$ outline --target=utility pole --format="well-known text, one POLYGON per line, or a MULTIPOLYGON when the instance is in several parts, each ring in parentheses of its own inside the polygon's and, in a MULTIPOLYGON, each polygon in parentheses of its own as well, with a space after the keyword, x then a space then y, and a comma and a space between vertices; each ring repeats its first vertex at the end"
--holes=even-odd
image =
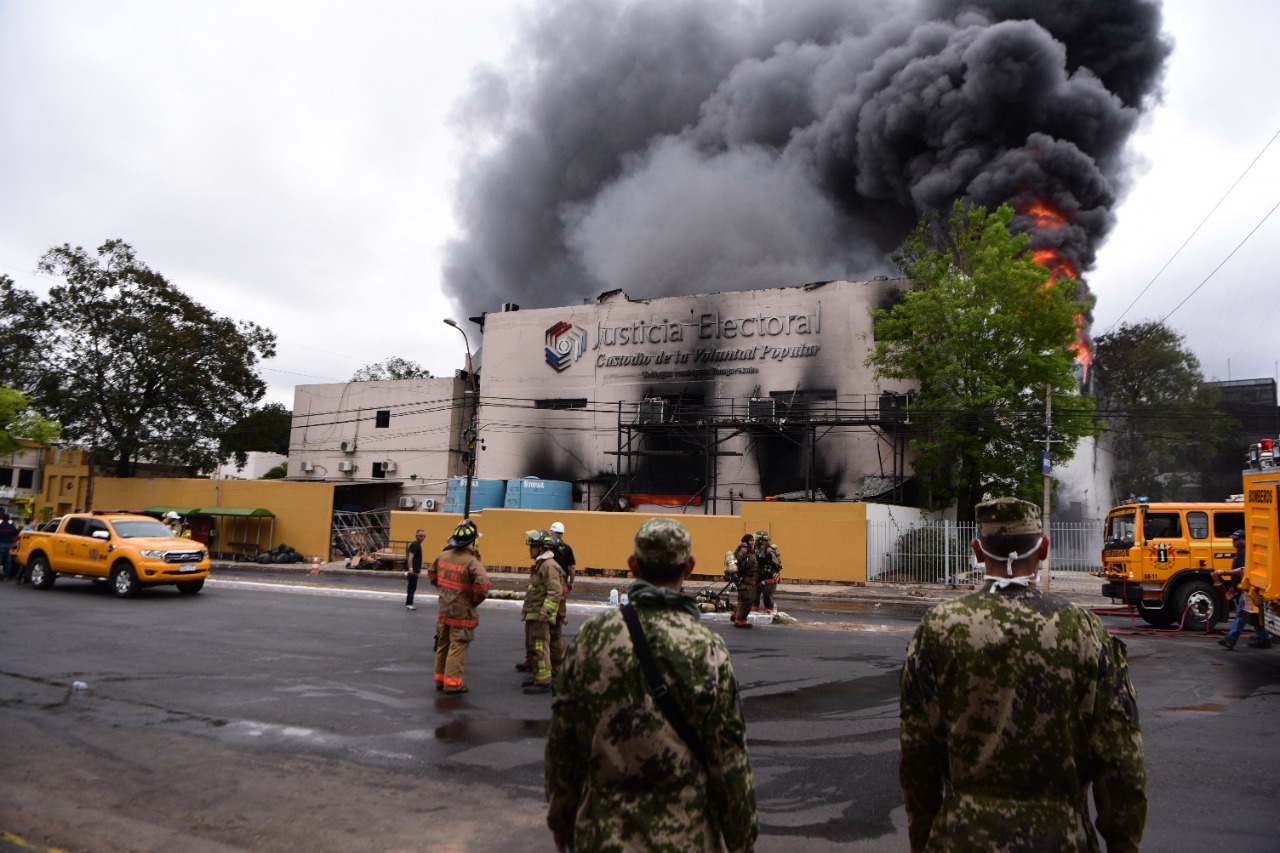
MULTIPOLYGON (((1051 470, 1052 400, 1052 386, 1047 386, 1046 393, 1045 448, 1043 452, 1042 464, 1043 482, 1043 511, 1042 515, 1043 535, 1047 537, 1050 531, 1051 470)), ((1047 555, 1042 567, 1044 572, 1044 591, 1049 592, 1051 584, 1050 560, 1047 555)))
POLYGON ((466 359, 465 368, 471 393, 469 425, 463 435, 467 447, 464 458, 467 468, 464 498, 464 520, 469 518, 473 480, 476 468, 476 447, 478 436, 478 381, 473 368, 471 351, 468 338, 464 330, 451 318, 444 318, 443 322, 459 331, 463 336, 466 349, 466 359))

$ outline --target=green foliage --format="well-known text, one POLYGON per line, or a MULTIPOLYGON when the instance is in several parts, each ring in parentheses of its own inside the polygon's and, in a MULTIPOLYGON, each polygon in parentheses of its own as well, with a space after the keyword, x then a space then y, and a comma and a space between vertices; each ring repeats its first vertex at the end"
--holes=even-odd
POLYGON ((259 408, 255 408, 227 429, 220 440, 219 451, 223 459, 234 458, 236 465, 242 468, 247 464, 247 453, 254 451, 272 452, 284 455, 288 455, 292 415, 291 411, 278 403, 269 403, 259 408))
POLYGON ((287 462, 282 462, 269 470, 259 478, 263 480, 274 480, 287 478, 288 466, 287 462))
POLYGON ((259 361, 275 354, 275 336, 263 327, 218 316, 191 299, 140 261, 127 243, 111 239, 93 254, 67 245, 51 249, 39 261, 39 271, 64 280, 51 288, 46 302, 9 287, 3 295, 26 314, 17 328, 32 330, 40 367, 29 389, 43 410, 57 414, 68 437, 115 459, 115 475, 130 477, 139 458, 209 470, 218 463, 218 439, 266 390, 255 369, 259 361))
POLYGON ((45 314, 36 295, 16 287, 11 278, 0 274, 0 385, 30 392, 35 387, 40 361, 39 342, 42 332, 48 329, 45 314))
POLYGON ((1117 498, 1143 494, 1154 500, 1185 499, 1188 488, 1199 484, 1210 473, 1202 467, 1234 444, 1237 425, 1233 418, 1217 410, 1217 388, 1205 382, 1198 360, 1186 347, 1183 337, 1160 322, 1150 321, 1124 325, 1096 340, 1093 380, 1104 427, 1106 446, 1114 452, 1113 491, 1117 498))
POLYGON ((1030 257, 1028 236, 1008 231, 1015 212, 1005 204, 993 212, 958 202, 949 213, 926 216, 894 257, 914 285, 895 306, 872 310, 874 344, 866 361, 877 377, 917 382, 920 390, 910 409, 916 474, 927 488, 930 507, 941 508, 956 502, 960 519, 971 517, 973 507, 988 495, 1011 495, 1036 500, 1042 491, 1041 457, 1045 440, 1045 391, 1052 392, 1054 437, 1051 454, 1055 464, 1070 460, 1080 437, 1094 433, 1092 399, 1078 394, 1074 349, 1077 320, 1088 308, 1077 296, 1078 283, 1070 279, 1050 280, 1050 273, 1030 257))
POLYGON ((47 447, 60 438, 61 432, 61 425, 42 416, 30 409, 31 398, 17 390, 0 386, 0 453, 12 453, 21 447, 17 440, 26 439, 47 447))
POLYGON ((378 363, 367 365, 356 371, 351 380, 355 382, 368 381, 413 379, 420 379, 431 378, 431 373, 416 362, 397 357, 392 357, 378 363))
POLYGON ((880 579, 892 582, 939 583, 944 582, 957 583, 959 578, 970 570, 972 552, 969 545, 970 539, 956 534, 956 530, 946 531, 939 524, 928 524, 908 529, 897 538, 895 545, 892 575, 880 579))

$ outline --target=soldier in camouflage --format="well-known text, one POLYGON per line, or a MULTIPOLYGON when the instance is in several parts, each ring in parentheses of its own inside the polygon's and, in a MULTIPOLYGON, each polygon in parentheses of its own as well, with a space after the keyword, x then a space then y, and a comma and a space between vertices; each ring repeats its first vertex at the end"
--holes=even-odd
POLYGON ((466 654, 478 623, 478 606, 488 596, 490 581, 475 544, 480 534, 474 522, 467 519, 457 526, 445 549, 432 563, 428 571, 429 580, 438 590, 439 611, 437 625, 435 663, 435 689, 451 695, 468 692, 469 688, 463 681, 466 654))
POLYGON ((668 720, 650 693, 621 612, 612 609, 585 622, 570 645, 557 684, 545 759, 548 820, 558 851, 751 851, 758 832, 754 786, 745 744, 745 726, 736 678, 724 640, 701 624, 697 603, 679 590, 694 566, 688 531, 675 519, 658 518, 641 524, 628 564, 635 581, 628 591, 657 664, 677 707, 704 746, 701 760, 668 720))
POLYGON ((912 851, 1099 851, 1098 837, 1089 822, 1088 794, 1092 785, 1097 828, 1111 853, 1138 850, 1147 808, 1142 743, 1134 690, 1129 678, 1124 644, 1109 635, 1096 615, 1036 588, 1038 565, 1048 554, 1048 539, 1042 532, 1038 506, 1004 497, 977 505, 978 538, 971 543, 976 558, 987 566, 981 591, 934 607, 924 617, 908 646, 901 684, 900 773, 912 851))

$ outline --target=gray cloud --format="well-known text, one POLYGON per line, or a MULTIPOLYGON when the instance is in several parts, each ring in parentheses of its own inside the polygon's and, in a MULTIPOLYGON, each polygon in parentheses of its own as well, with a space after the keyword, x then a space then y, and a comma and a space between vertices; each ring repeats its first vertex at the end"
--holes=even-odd
POLYGON ((1067 219, 1066 227, 1034 232, 1037 245, 1056 248, 1080 271, 1088 270, 1113 221, 1112 209, 1124 188, 1124 144, 1154 93, 1170 46, 1161 38, 1159 6, 1139 0, 1095 0, 1055 6, 1023 0, 884 2, 791 2, 558 0, 540 5, 529 22, 524 52, 498 78, 490 74, 457 116, 487 142, 465 171, 455 206, 463 235, 446 250, 446 288, 473 314, 512 300, 530 307, 563 304, 620 286, 636 297, 781 285, 885 271, 889 254, 922 213, 964 196, 986 204, 1046 202, 1067 219))

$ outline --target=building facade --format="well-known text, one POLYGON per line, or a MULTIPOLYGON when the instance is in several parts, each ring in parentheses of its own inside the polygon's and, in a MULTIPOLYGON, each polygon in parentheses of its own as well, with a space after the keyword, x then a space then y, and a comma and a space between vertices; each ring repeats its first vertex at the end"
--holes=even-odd
POLYGON ((634 300, 617 290, 584 305, 485 314, 479 417, 479 478, 509 480, 531 476, 574 483, 574 508, 595 510, 668 506, 712 514, 733 513, 740 500, 898 500, 908 467, 904 430, 910 387, 900 383, 882 386, 864 365, 871 339, 870 309, 888 306, 906 279, 869 281, 836 281, 776 289, 634 300))
POLYGON ((367 509, 433 509, 442 508, 448 479, 466 473, 460 443, 469 415, 469 378, 460 371, 456 377, 356 382, 296 386, 286 479, 334 483, 337 489, 336 508, 367 509))

